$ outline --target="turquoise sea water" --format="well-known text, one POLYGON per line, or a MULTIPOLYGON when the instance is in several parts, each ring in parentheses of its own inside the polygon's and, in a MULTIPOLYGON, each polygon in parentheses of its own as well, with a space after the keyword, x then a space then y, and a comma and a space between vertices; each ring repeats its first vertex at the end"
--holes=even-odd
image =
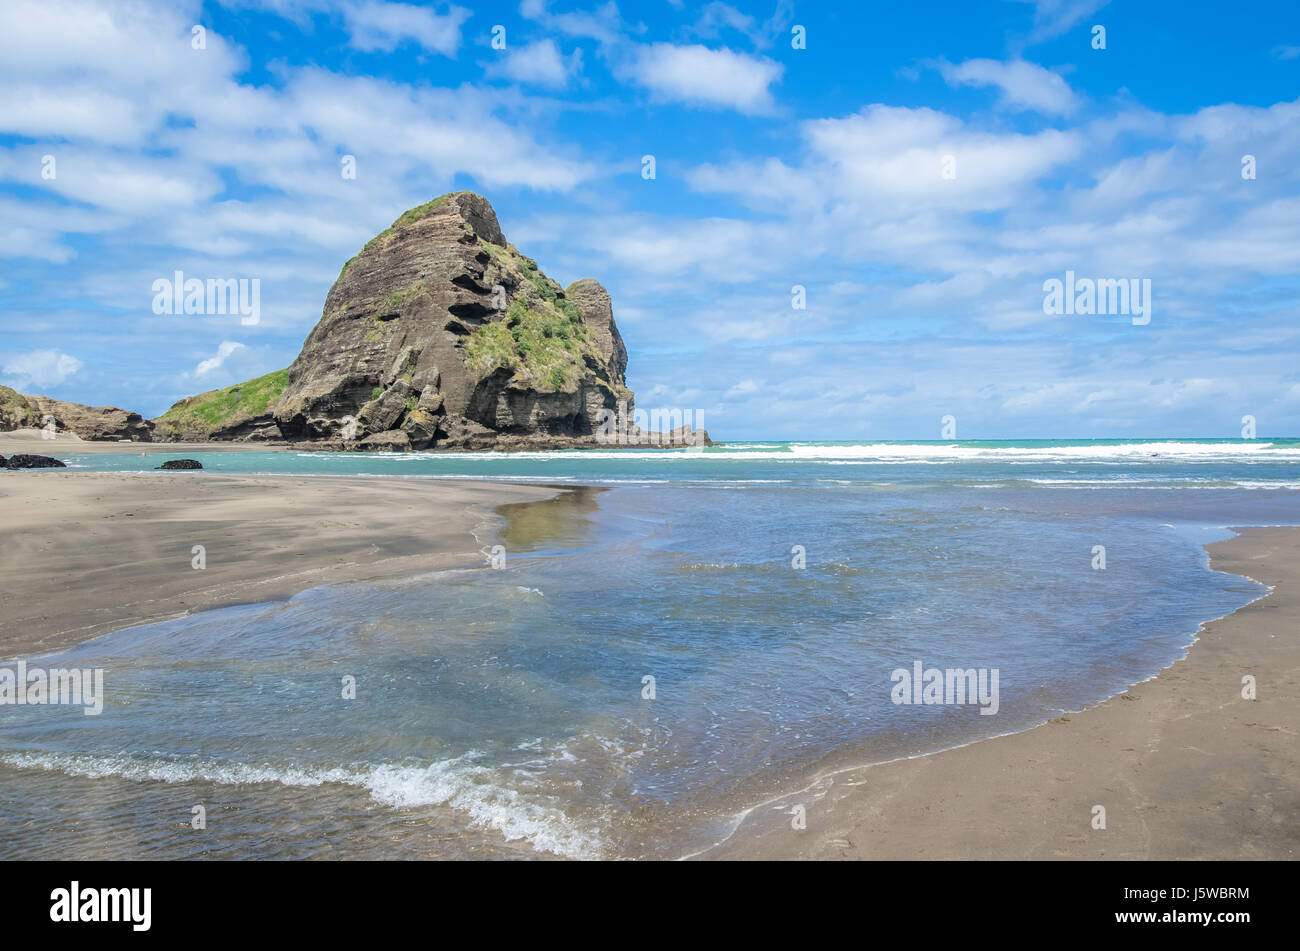
MULTIPOLYGON (((958 443, 748 443, 703 450, 417 455, 266 452, 198 454, 208 471, 420 478, 435 494, 443 477, 507 479, 575 486, 553 502, 511 507, 495 539, 507 555, 500 571, 483 564, 400 581, 312 589, 285 603, 229 608, 117 632, 41 662, 53 666, 104 667, 107 699, 100 717, 63 707, 0 707, 0 858, 56 847, 63 855, 187 857, 681 857, 727 836, 743 810, 842 766, 922 753, 1028 727, 1118 692, 1181 657, 1200 625, 1264 593, 1250 580, 1210 571, 1201 546, 1238 524, 1300 524, 1300 441, 1263 439, 958 443), (998 670, 998 713, 983 716, 975 704, 894 704, 892 671, 924 667, 998 670), (193 806, 207 809, 207 829, 190 828, 193 806), (339 683, 355 676, 358 698, 344 701, 339 683), (1106 569, 1094 569, 1096 545, 1105 546, 1106 569)), ((158 456, 67 454, 70 466, 102 470, 152 469, 158 456)))

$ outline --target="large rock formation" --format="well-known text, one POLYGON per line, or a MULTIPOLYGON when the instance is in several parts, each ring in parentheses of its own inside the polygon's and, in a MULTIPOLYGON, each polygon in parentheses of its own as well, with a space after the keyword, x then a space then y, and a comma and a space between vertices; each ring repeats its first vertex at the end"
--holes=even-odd
POLYGON ((69 432, 85 440, 113 440, 152 441, 152 424, 138 414, 110 406, 95 407, 52 399, 44 396, 20 394, 8 387, 0 386, 0 431, 20 429, 42 429, 52 425, 55 432, 69 432))
POLYGON ((321 318, 288 371, 288 385, 272 416, 284 438, 295 441, 322 441, 366 448, 508 448, 593 445, 602 410, 615 411, 619 401, 633 402, 624 380, 627 354, 614 321, 609 296, 599 284, 587 278, 564 290, 504 239, 491 204, 476 194, 458 191, 409 210, 347 262, 327 296, 321 318))
POLYGON ((505 239, 490 203, 474 193, 457 191, 409 210, 347 262, 326 297, 322 316, 289 369, 181 400, 154 421, 111 407, 88 407, 0 389, 0 429, 41 428, 52 418, 57 428, 87 439, 158 441, 238 441, 285 440, 318 449, 537 449, 620 445, 711 445, 704 430, 651 433, 636 426, 633 398, 624 381, 628 355, 614 320, 609 293, 590 277, 563 289, 505 239))

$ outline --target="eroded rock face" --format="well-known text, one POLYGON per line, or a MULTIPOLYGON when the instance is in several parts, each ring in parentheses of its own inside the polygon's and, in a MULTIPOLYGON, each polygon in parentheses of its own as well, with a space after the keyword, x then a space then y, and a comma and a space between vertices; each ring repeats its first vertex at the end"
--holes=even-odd
POLYGON ((621 380, 626 370, 628 357, 626 349, 613 317, 612 302, 606 289, 594 279, 585 278, 571 284, 566 291, 566 296, 579 308, 584 322, 604 358, 611 368, 616 368, 618 376, 621 380))
POLYGON ((0 430, 44 428, 52 423, 56 432, 70 432, 85 440, 111 440, 152 441, 152 424, 139 414, 109 406, 95 407, 52 399, 44 396, 20 394, 7 387, 0 387, 0 430))
POLYGON ((589 278, 562 289, 504 239, 491 204, 476 194, 459 191, 409 211, 347 263, 326 298, 322 316, 289 371, 289 383, 272 415, 284 439, 381 449, 488 448, 525 441, 539 445, 591 441, 602 410, 633 399, 624 382, 627 357, 606 290, 589 278))

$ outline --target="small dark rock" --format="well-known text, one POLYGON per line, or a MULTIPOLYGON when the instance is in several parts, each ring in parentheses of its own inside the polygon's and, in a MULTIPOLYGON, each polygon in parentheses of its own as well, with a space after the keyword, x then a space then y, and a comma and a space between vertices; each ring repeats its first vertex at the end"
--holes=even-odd
POLYGON ((181 459, 177 460, 168 460, 156 469, 169 470, 203 469, 202 464, 196 460, 190 459, 181 459))
POLYGON ((31 454, 15 454, 6 460, 0 456, 0 461, 5 468, 13 470, 28 468, 46 468, 67 467, 64 462, 47 456, 31 454))

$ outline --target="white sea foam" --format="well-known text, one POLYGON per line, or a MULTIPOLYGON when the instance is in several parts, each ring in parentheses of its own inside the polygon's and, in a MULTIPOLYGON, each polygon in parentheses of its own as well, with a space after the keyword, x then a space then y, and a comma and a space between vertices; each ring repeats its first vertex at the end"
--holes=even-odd
MULTIPOLYGON (((636 460, 669 463, 723 463, 739 461, 797 462, 824 461, 856 461, 882 463, 907 463, 981 461, 1115 461, 1130 462, 1153 458, 1192 462, 1263 460, 1300 461, 1300 447, 1280 447, 1270 441, 1239 441, 1208 443, 1169 441, 1109 444, 1091 443, 1079 445, 1005 446, 972 445, 965 443, 805 443, 773 444, 745 443, 716 447, 702 453, 683 449, 638 450, 595 450, 457 453, 456 459, 468 461, 524 461, 561 464, 578 459, 636 460)), ((446 457, 415 453, 349 453, 349 459, 370 459, 411 464, 446 457)))
MULTIPOLYGON (((1300 488, 1300 482, 1284 480, 1251 480, 1224 478, 1195 478, 1168 476, 1156 476, 1145 478, 1117 477, 1095 479, 1071 479, 1031 478, 1016 480, 1034 484, 1073 487, 1140 487, 1161 488, 1180 487, 1213 488, 1279 489, 1291 489, 1300 488)), ((1001 487, 997 484, 973 486, 977 487, 1001 487)))
POLYGON ((21 769, 41 769, 94 779, 117 776, 128 780, 173 783, 204 781, 222 785, 273 783, 288 787, 307 788, 336 783, 365 789, 376 802, 398 809, 441 804, 469 817, 469 828, 494 830, 508 841, 524 840, 537 849, 573 858, 596 858, 602 853, 600 837, 578 830, 562 811, 529 799, 506 784, 498 771, 471 762, 473 752, 426 766, 391 764, 328 767, 305 767, 263 764, 226 763, 208 760, 153 757, 24 752, 0 755, 0 764, 21 769))
POLYGON ((1147 458, 1172 457, 1182 461, 1253 459, 1275 459, 1300 460, 1300 447, 1277 448, 1273 443, 1240 441, 1219 443, 1145 442, 1106 444, 990 447, 953 443, 916 444, 886 443, 839 445, 792 443, 789 448, 791 455, 803 460, 832 459, 994 461, 999 459, 1041 461, 1064 460, 1076 461, 1113 459, 1131 461, 1147 458))

